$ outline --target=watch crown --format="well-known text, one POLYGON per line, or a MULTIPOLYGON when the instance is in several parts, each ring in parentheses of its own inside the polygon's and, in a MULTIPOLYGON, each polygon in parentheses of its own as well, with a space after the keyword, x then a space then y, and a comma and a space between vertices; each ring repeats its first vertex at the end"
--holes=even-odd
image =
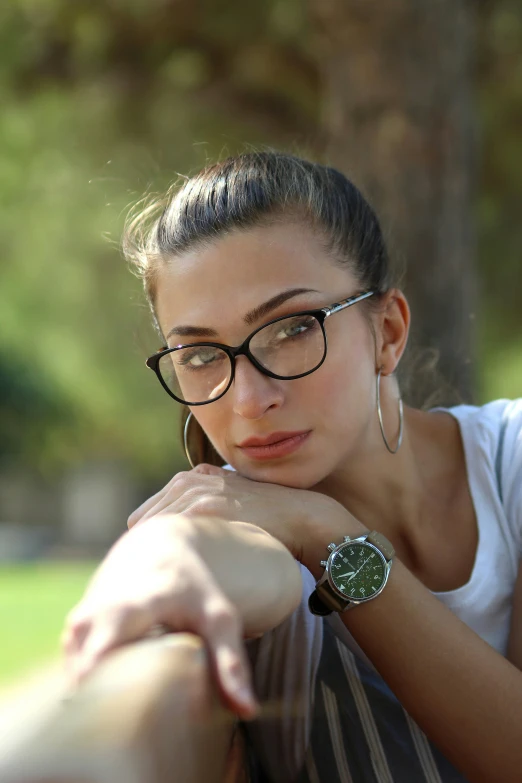
POLYGON ((327 561, 323 560, 321 560, 320 563, 321 566, 326 567, 327 565, 327 561))
POLYGON ((336 550, 336 544, 334 543, 329 543, 327 547, 327 548, 331 553, 335 548, 336 550))

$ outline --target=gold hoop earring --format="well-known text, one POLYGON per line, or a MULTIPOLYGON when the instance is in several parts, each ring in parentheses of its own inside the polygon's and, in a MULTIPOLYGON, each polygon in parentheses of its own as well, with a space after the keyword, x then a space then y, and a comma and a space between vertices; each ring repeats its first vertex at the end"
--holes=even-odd
POLYGON ((382 368, 380 368, 376 378, 376 384, 377 410, 381 432, 386 448, 392 454, 396 454, 401 445, 403 436, 403 426, 404 422, 403 407, 403 402, 401 397, 399 397, 399 432, 397 444, 394 450, 391 448, 385 435, 380 397, 380 383, 382 372, 382 368))
POLYGON ((192 410, 190 411, 185 422, 183 433, 183 439, 185 454, 188 461, 192 469, 196 467, 191 457, 188 444, 188 433, 190 422, 193 416, 192 410))

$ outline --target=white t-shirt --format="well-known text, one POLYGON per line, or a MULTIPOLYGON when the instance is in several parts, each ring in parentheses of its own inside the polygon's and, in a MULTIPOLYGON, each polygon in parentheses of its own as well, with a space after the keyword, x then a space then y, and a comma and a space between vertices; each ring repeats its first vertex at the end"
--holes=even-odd
MULTIPOLYGON (((459 421, 464 448, 468 480, 478 526, 478 545, 470 580, 458 589, 433 595, 502 655, 506 654, 509 633, 513 592, 522 553, 522 399, 512 400, 497 400, 481 407, 463 405, 445 410, 459 421)), ((267 726, 266 722, 249 726, 249 733, 267 768, 272 771, 274 780, 283 779, 280 771, 299 768, 309 739, 312 696, 322 648, 323 622, 330 623, 338 639, 360 658, 369 663, 338 615, 334 613, 324 620, 311 614, 308 609, 308 597, 315 586, 315 578, 302 565, 303 601, 293 614, 275 629, 249 645, 256 692, 261 700, 287 706, 279 721, 267 726)))

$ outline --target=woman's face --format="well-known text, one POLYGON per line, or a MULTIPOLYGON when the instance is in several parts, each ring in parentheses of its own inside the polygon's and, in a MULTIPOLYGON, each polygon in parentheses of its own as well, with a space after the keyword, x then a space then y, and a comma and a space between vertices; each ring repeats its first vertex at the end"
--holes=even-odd
MULTIPOLYGON (((209 404, 192 408, 192 412, 219 453, 241 474, 251 479, 310 489, 359 453, 373 435, 375 412, 375 344, 360 303, 334 314, 324 322, 329 347, 325 362, 312 374, 295 380, 278 380, 264 375, 244 356, 237 357, 234 382, 223 397, 209 404), (265 439, 272 435, 285 441, 270 448, 244 445, 250 439, 265 439)), ((211 329, 214 335, 187 337, 175 332, 166 342, 171 347, 183 343, 210 341, 237 347, 256 328, 275 318, 303 310, 323 307, 362 291, 349 269, 338 266, 325 252, 318 237, 303 224, 284 224, 234 232, 173 260, 163 268, 158 278, 156 308, 162 332, 166 336, 175 326, 211 329), (307 289, 288 298, 274 307, 255 314, 269 300, 292 289, 307 289)))

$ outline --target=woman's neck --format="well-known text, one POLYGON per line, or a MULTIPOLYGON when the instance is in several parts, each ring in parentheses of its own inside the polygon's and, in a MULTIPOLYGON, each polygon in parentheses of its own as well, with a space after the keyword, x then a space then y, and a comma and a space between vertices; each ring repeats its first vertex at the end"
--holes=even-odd
POLYGON ((348 461, 313 489, 330 496, 342 504, 369 529, 377 529, 393 541, 406 540, 414 547, 426 528, 431 528, 448 509, 465 476, 465 466, 459 425, 453 417, 443 412, 429 413, 406 407, 404 411, 404 435, 402 444, 396 454, 390 454, 379 434, 363 453, 348 461))

